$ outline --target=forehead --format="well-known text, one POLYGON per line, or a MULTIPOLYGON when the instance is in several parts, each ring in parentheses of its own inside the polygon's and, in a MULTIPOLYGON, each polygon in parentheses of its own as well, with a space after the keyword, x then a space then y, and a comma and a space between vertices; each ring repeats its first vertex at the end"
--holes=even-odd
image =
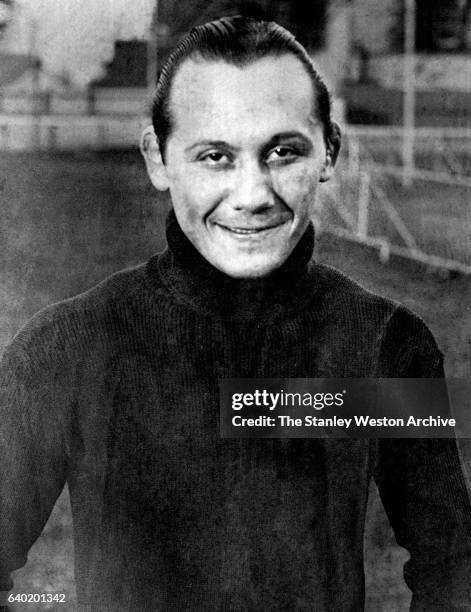
POLYGON ((314 94, 312 81, 300 60, 290 53, 279 57, 265 57, 243 66, 236 66, 223 61, 212 61, 192 58, 184 61, 174 78, 170 98, 170 110, 173 122, 173 135, 180 137, 230 138, 244 135, 244 131, 255 132, 301 129, 310 130, 316 123, 314 109, 314 94))

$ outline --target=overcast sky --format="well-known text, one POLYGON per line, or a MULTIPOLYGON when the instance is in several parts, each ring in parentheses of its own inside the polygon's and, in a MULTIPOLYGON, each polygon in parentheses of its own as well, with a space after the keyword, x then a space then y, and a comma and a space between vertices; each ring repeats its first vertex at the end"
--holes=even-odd
POLYGON ((36 51, 43 61, 46 70, 53 72, 68 71, 73 80, 79 85, 85 85, 90 79, 102 74, 102 65, 112 57, 114 40, 118 38, 125 39, 145 37, 149 27, 152 13, 156 0, 16 0, 16 8, 7 38, 8 46, 11 51, 26 52, 31 43, 32 24, 37 23, 35 41, 36 51))

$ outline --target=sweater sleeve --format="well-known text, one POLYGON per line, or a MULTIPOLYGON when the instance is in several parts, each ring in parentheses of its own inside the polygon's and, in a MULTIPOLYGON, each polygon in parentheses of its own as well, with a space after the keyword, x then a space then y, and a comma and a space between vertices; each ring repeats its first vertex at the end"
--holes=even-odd
MULTIPOLYGON (((411 610, 415 612, 449 612, 471 610, 471 507, 468 486, 465 480, 456 439, 384 439, 377 442, 378 456, 375 477, 385 509, 395 533, 397 542, 409 552, 410 558, 404 566, 404 579, 412 592, 411 610)), ((384 377, 436 378, 444 376, 442 356, 431 333, 422 321, 401 307, 392 318, 385 333, 381 357, 384 377)))
POLYGON ((26 564, 28 551, 40 534, 65 483, 69 453, 67 432, 69 428, 65 410, 70 401, 70 381, 65 380, 68 366, 57 345, 55 331, 52 325, 44 326, 31 325, 18 335, 5 352, 0 365, 0 591, 9 591, 13 586, 10 573, 26 564))

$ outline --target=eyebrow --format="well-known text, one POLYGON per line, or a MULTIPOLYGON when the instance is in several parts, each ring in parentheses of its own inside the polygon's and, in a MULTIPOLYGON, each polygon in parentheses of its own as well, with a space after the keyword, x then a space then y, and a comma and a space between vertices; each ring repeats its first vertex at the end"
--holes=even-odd
POLYGON ((218 140, 204 139, 197 142, 185 148, 185 152, 189 152, 196 148, 201 147, 208 146, 233 150, 236 150, 237 148, 222 140, 218 140))
POLYGON ((305 152, 311 151, 313 146, 312 140, 302 133, 297 131, 287 131, 289 132, 284 132, 274 135, 263 148, 264 151, 267 151, 274 147, 278 146, 288 141, 296 140, 300 142, 305 152))
MULTIPOLYGON (((308 152, 312 149, 312 143, 310 139, 302 133, 298 131, 288 131, 276 134, 265 144, 263 145, 262 150, 265 151, 284 143, 288 140, 300 140, 308 152)), ((195 148, 208 146, 218 148, 220 148, 232 151, 237 151, 239 147, 235 147, 227 142, 222 140, 217 140, 205 139, 196 142, 185 149, 185 152, 190 152, 195 148)))

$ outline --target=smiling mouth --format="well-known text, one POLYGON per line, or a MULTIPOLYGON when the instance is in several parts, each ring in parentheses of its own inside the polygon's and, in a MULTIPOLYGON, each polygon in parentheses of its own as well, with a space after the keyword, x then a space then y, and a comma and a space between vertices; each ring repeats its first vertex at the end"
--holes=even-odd
POLYGON ((275 223, 258 227, 244 227, 230 226, 219 223, 216 223, 216 225, 227 231, 240 235, 253 235, 260 234, 269 230, 279 227, 285 223, 285 221, 282 221, 275 223))

